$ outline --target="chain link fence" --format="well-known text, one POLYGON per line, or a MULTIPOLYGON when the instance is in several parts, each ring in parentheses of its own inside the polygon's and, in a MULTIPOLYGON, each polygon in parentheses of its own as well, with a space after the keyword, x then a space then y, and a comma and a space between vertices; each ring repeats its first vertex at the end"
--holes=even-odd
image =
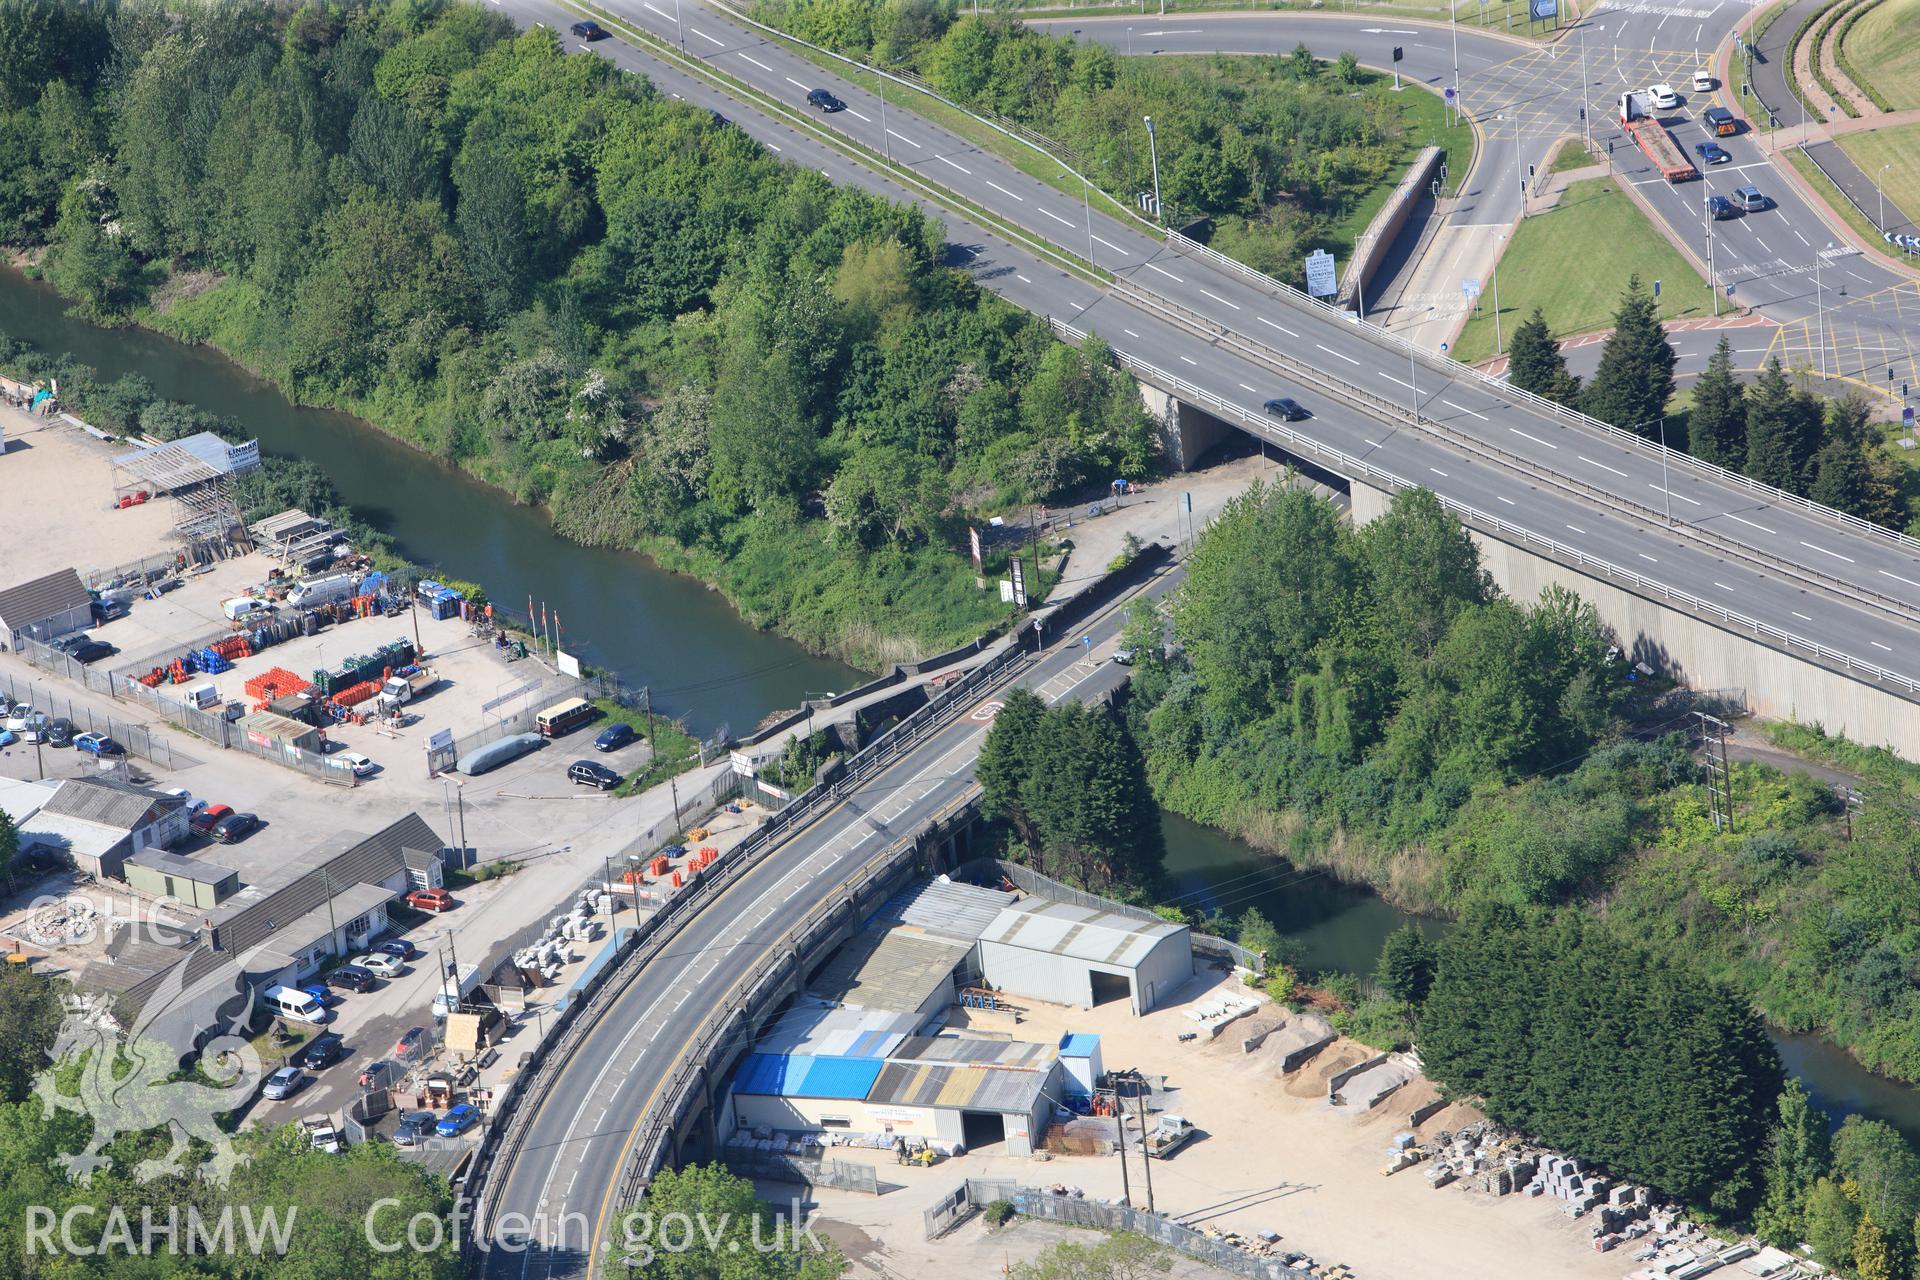
POLYGON ((70 722, 73 734, 94 733, 109 737, 121 745, 129 755, 136 756, 163 770, 172 770, 179 766, 169 742, 146 728, 99 713, 39 684, 0 671, 0 689, 12 704, 24 703, 54 719, 65 719, 70 722))
POLYGON ((743 1176, 863 1193, 876 1196, 880 1194, 878 1171, 873 1165, 834 1159, 814 1160, 773 1152, 729 1146, 724 1153, 724 1162, 731 1171, 743 1176))

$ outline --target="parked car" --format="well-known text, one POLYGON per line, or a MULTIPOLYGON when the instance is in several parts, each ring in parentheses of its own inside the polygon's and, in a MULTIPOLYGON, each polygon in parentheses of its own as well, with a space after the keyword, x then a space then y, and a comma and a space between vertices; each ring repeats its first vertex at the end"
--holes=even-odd
POLYGON ((278 1069, 269 1075, 262 1087, 262 1097, 271 1101, 283 1100, 295 1095, 310 1079, 298 1066, 289 1066, 278 1069))
POLYGON ((1134 651, 1126 647, 1122 647, 1115 650, 1111 660, 1116 664, 1125 666, 1132 665, 1134 658, 1134 651))
POLYGON ((453 909, 458 904, 444 888, 418 889, 408 893, 405 898, 406 905, 417 910, 438 913, 453 909))
POLYGON ((46 743, 50 730, 51 719, 45 712, 37 712, 27 722, 21 732, 22 739, 28 743, 46 743))
POLYGON ((17 743, 18 738, 14 731, 10 729, 0 729, 0 749, 17 743))
POLYGON ((311 1071, 317 1071, 345 1058, 349 1055, 343 1039, 338 1033, 325 1032, 310 1041, 294 1054, 291 1060, 293 1065, 311 1071))
POLYGON ((808 105, 826 113, 833 113, 845 109, 845 104, 829 91, 822 88, 817 88, 810 91, 807 96, 808 105))
POLYGON ((1696 144, 1695 149, 1696 153, 1705 164, 1714 165, 1729 163, 1732 158, 1731 154, 1717 143, 1709 141, 1696 144))
POLYGON ((92 642, 93 637, 82 630, 58 637, 48 642, 48 647, 63 653, 71 653, 74 648, 82 644, 92 642))
POLYGON ((578 760, 569 766, 567 775, 572 783, 593 786, 602 791, 608 790, 619 785, 623 778, 620 773, 590 760, 578 760))
POLYGON ((112 738, 98 733, 85 733, 74 738, 74 745, 79 751, 100 757, 121 756, 125 754, 124 748, 112 738))
POLYGON ((480 1119, 478 1109, 471 1104, 463 1103, 452 1107, 436 1125, 435 1132, 438 1136, 449 1137, 457 1136, 473 1126, 480 1119))
POLYGON ((256 815, 249 813, 231 813, 215 823, 209 832, 212 839, 223 844, 235 843, 243 839, 259 828, 261 824, 256 815))
POLYGON ((344 965, 337 968, 327 975, 326 982, 329 987, 360 993, 364 993, 376 987, 378 980, 372 971, 357 965, 344 965))
POLYGON ((358 1085, 363 1089, 376 1089, 389 1087, 398 1083, 405 1074, 398 1064, 386 1059, 375 1059, 361 1072, 357 1079, 358 1085))
POLYGON ((632 725, 620 721, 609 726, 598 734, 594 741, 595 749, 604 752, 610 752, 630 744, 637 740, 638 736, 632 725))
POLYGON ((428 1034, 427 1029, 419 1025, 407 1030, 395 1043, 390 1055, 394 1058, 405 1060, 416 1056, 425 1046, 428 1034))
POLYGON ((428 1109, 405 1114, 399 1122, 392 1139, 397 1146, 414 1146, 420 1144, 433 1135, 438 1119, 437 1114, 428 1109))
POLYGON ((1739 209, 1726 197, 1718 195, 1711 195, 1708 200, 1708 210, 1710 217, 1714 220, 1726 220, 1737 218, 1740 214, 1739 209))
POLYGON ((233 810, 225 804, 210 804, 201 808, 190 817, 189 824, 191 829, 201 834, 208 834, 218 822, 233 814, 233 810))
POLYGON ((609 33, 595 22, 590 20, 584 20, 574 23, 570 28, 571 34, 583 40, 596 41, 607 38, 609 33))
POLYGON ((27 723, 35 714, 35 710, 29 703, 21 702, 10 705, 4 723, 5 727, 17 733, 25 728, 27 723))
POLYGON ((1289 397, 1276 397, 1266 401, 1263 407, 1268 414, 1279 417, 1287 421, 1303 420, 1310 416, 1309 412, 1295 400, 1289 397))
POLYGON ((1733 203, 1746 212, 1759 212, 1771 207, 1772 201, 1752 185, 1737 187, 1730 197, 1733 203))
POLYGON ((69 655, 73 660, 85 665, 119 652, 114 646, 97 640, 89 640, 70 649, 69 655))
POLYGON ((347 750, 334 757, 341 765, 350 769, 356 778, 368 777, 377 767, 371 759, 363 754, 347 750))
POLYGON ((74 732, 71 720, 65 717, 56 717, 49 721, 46 740, 49 746, 66 747, 73 745, 74 732))
POLYGON ((398 958, 375 951, 356 957, 352 962, 353 966, 367 970, 381 977, 388 978, 397 977, 405 972, 405 966, 398 958))
POLYGON ((322 1008, 329 1008, 339 1003, 342 999, 322 983, 313 983, 299 987, 301 992, 312 997, 322 1008))
POLYGON ((417 953, 417 949, 406 939, 390 939, 373 945, 372 950, 404 961, 412 959, 417 953))

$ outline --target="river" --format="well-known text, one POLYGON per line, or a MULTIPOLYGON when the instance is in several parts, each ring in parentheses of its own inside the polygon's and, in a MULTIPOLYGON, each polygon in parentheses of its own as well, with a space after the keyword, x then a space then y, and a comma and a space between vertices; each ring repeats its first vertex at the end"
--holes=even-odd
POLYGON ((344 501, 372 526, 391 535, 406 558, 485 586, 490 596, 519 612, 529 598, 559 612, 572 648, 633 686, 651 686, 656 707, 682 717, 703 736, 724 724, 744 735, 769 711, 795 706, 808 695, 844 690, 867 678, 847 665, 812 655, 796 643, 746 624, 720 594, 689 578, 665 572, 637 553, 582 547, 555 534, 544 511, 529 508, 346 414, 293 405, 268 382, 254 377, 211 348, 191 346, 143 329, 107 330, 66 314, 66 304, 48 288, 11 269, 0 268, 0 330, 52 353, 69 352, 110 380, 132 372, 148 377, 161 396, 240 420, 268 454, 309 459, 324 469, 344 501))
MULTIPOLYGON (((1299 967, 1304 975, 1327 971, 1359 975, 1370 974, 1385 937, 1409 921, 1435 939, 1445 932, 1445 922, 1410 915, 1387 904, 1368 889, 1339 882, 1329 873, 1297 868, 1284 859, 1168 812, 1162 822, 1167 854, 1164 862, 1173 901, 1197 909, 1221 908, 1231 918, 1255 906, 1284 933, 1300 941, 1306 951, 1299 967)), ((1920 1146, 1920 1090, 1867 1071, 1842 1050, 1816 1036, 1769 1032, 1787 1071, 1799 1078, 1814 1102, 1836 1122, 1855 1112, 1887 1123, 1920 1146)))

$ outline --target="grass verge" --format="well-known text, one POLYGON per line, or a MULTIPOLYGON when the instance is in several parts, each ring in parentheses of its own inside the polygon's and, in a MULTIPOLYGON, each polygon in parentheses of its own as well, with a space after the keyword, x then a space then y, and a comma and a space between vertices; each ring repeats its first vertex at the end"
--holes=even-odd
MULTIPOLYGON (((1503 338, 1538 305, 1553 333, 1561 337, 1608 328, 1630 275, 1637 273, 1644 284, 1661 281, 1660 312, 1663 320, 1700 314, 1712 308, 1705 280, 1650 222, 1613 179, 1599 178, 1572 183, 1554 208, 1523 220, 1499 263, 1500 316, 1503 338)), ((1481 315, 1469 320, 1457 344, 1454 357, 1470 364, 1495 354, 1491 286, 1482 297, 1481 315)))
POLYGON ((592 703, 603 715, 591 724, 595 735, 617 723, 627 724, 653 749, 648 765, 627 777, 613 793, 619 798, 639 794, 672 777, 699 765, 699 742, 678 722, 658 714, 650 715, 605 698, 594 698, 592 703))
POLYGON ((1809 184, 1820 198, 1860 236, 1869 243, 1880 244, 1880 233, 1852 204, 1848 199, 1813 163, 1798 147, 1788 147, 1779 152, 1809 184))
MULTIPOLYGON (((1883 190, 1889 204, 1909 218, 1920 218, 1920 123, 1840 135, 1835 139, 1851 159, 1883 190)), ((1899 216, 1890 206, 1885 218, 1897 223, 1899 216)))
POLYGON ((1563 141, 1557 149, 1548 167, 1549 173, 1560 173, 1588 167, 1597 163, 1586 149, 1583 139, 1570 139, 1563 141))
POLYGON ((1844 34, 1847 65, 1861 73, 1863 90, 1882 95, 1894 110, 1920 108, 1920 0, 1883 0, 1844 34))
MULTIPOLYGON (((1731 60, 1730 79, 1727 88, 1732 101, 1746 108, 1757 129, 1764 132, 1770 128, 1764 112, 1760 110, 1759 100, 1747 97, 1749 81, 1747 59, 1737 51, 1731 60)), ((1791 4, 1793 0, 1778 0, 1750 28, 1745 42, 1750 46, 1756 45, 1768 29, 1791 4)), ((1773 104, 1777 111, 1784 104, 1773 104)))
MULTIPOLYGON (((1369 3, 1362 0, 1341 0, 1331 5, 1310 0, 1181 0, 1167 5, 1165 17, 1206 12, 1283 11, 1311 11, 1356 16, 1403 17, 1443 23, 1448 21, 1449 7, 1445 0, 1434 0, 1430 3, 1369 3)), ((1460 25, 1477 30, 1499 30, 1523 38, 1546 41, 1574 21, 1575 6, 1567 2, 1557 23, 1529 22, 1527 0, 1503 0, 1471 6, 1461 5, 1466 17, 1460 25)), ((1157 21, 1161 16, 1156 6, 1151 12, 1146 4, 1110 4, 1064 5, 1047 0, 1020 3, 1016 0, 1012 10, 1024 19, 1112 17, 1135 16, 1157 21)))

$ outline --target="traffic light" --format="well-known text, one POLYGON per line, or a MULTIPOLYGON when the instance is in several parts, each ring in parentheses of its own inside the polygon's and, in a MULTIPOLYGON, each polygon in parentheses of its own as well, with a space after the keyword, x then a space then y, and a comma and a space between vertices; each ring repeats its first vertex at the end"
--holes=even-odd
POLYGON ((1579 120, 1584 123, 1587 119, 1587 110, 1584 106, 1579 109, 1579 120))
POLYGON ((1403 47, 1399 46, 1394 46, 1392 52, 1392 62, 1397 63, 1403 60, 1403 47))

